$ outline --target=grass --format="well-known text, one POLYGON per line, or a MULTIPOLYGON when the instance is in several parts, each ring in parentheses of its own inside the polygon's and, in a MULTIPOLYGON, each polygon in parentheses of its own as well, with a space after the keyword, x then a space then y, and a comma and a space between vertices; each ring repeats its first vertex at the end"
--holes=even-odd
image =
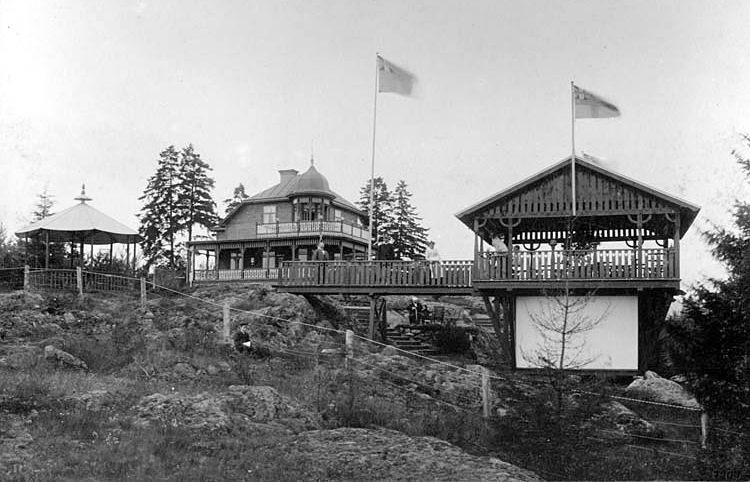
MULTIPOLYGON (((216 316, 192 311, 168 297, 153 302, 157 332, 160 336, 173 328, 159 316, 180 305, 180 320, 193 320, 184 326, 177 343, 159 345, 147 338, 133 312, 138 303, 109 297, 103 300, 106 312, 100 318, 111 324, 108 330, 97 330, 96 319, 83 316, 88 332, 64 331, 65 349, 88 363, 90 372, 59 370, 41 361, 19 370, 0 369, 0 411, 32 421, 25 425, 33 438, 36 456, 23 467, 24 480, 344 480, 358 476, 323 465, 292 449, 294 438, 285 434, 259 436, 251 430, 231 430, 221 433, 201 433, 168 426, 137 428, 128 420, 134 405, 145 395, 174 390, 186 393, 221 391, 234 384, 268 385, 320 415, 325 428, 350 427, 386 427, 414 436, 432 436, 449 441, 476 455, 490 455, 537 472, 547 479, 590 480, 684 479, 714 480, 747 478, 748 474, 735 450, 748 441, 715 433, 708 452, 694 446, 642 441, 603 440, 589 422, 596 410, 586 405, 556 414, 553 395, 542 390, 523 398, 510 386, 494 387, 502 400, 515 399, 509 416, 485 420, 477 407, 464 411, 409 392, 405 386, 395 387, 361 376, 349 376, 340 358, 321 362, 283 352, 259 360, 219 343, 211 325, 216 316), (92 390, 107 390, 114 394, 114 402, 100 410, 89 410, 73 399, 92 390), (231 368, 180 379, 173 377, 172 368, 176 362, 186 362, 201 370, 222 364, 231 368), (670 451, 696 459, 666 454, 670 451), (629 443, 643 448, 628 448, 629 443)), ((630 406, 646 419, 689 425, 699 423, 695 412, 675 412, 650 406, 630 406)), ((663 424, 666 438, 698 440, 699 428, 663 424)), ((98 309, 97 300, 91 295, 82 303, 73 298, 56 301, 64 309, 98 309)), ((243 307, 261 307, 260 296, 254 296, 243 307)))

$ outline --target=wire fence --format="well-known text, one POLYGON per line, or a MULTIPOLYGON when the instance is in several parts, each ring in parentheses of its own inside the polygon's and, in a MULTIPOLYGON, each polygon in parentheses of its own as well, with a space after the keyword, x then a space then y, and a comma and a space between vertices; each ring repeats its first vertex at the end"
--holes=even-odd
MULTIPOLYGON (((487 407, 497 401, 499 388, 505 385, 521 384, 532 386, 548 385, 548 381, 525 378, 521 380, 496 374, 484 369, 471 368, 407 350, 340 329, 273 315, 260 309, 250 310, 215 301, 139 278, 123 275, 94 273, 83 271, 77 276, 75 270, 56 273, 54 282, 42 277, 51 270, 28 270, 26 275, 39 276, 37 288, 68 289, 82 278, 88 287, 87 291, 115 291, 140 295, 142 307, 147 308, 147 299, 180 297, 190 301, 192 308, 223 322, 223 340, 231 343, 231 322, 237 322, 236 315, 243 315, 242 322, 252 325, 272 321, 290 326, 297 325, 330 337, 314 344, 295 346, 273 343, 250 332, 245 342, 251 349, 260 347, 272 353, 300 360, 318 367, 333 360, 334 368, 345 370, 362 383, 377 383, 405 396, 481 418, 488 417, 487 407), (390 364, 376 354, 386 347, 420 365, 428 366, 433 378, 425 378, 417 366, 407 371, 397 364, 390 364), (436 379, 453 381, 451 389, 443 389, 436 379), (490 383, 497 384, 491 389, 487 389, 490 383)), ((664 428, 652 434, 638 433, 619 428, 597 430, 607 437, 624 439, 626 447, 659 455, 696 460, 695 450, 706 447, 708 426, 703 409, 607 393, 576 389, 573 393, 631 404, 638 404, 650 407, 654 410, 642 422, 664 428)), ((732 436, 743 437, 748 434, 716 426, 711 429, 732 436)), ((4 272, 19 269, 0 269, 0 281, 4 272)))

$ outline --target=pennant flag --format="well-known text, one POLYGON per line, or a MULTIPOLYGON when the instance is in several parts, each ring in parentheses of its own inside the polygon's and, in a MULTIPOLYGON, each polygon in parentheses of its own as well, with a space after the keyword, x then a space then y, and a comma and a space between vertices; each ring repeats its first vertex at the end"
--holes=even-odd
POLYGON ((386 60, 377 55, 378 73, 378 92, 385 93, 394 93, 406 96, 410 96, 416 81, 416 77, 406 70, 386 60))
POLYGON ((603 118, 618 117, 620 113, 617 107, 612 104, 589 92, 574 85, 575 113, 575 118, 603 118))

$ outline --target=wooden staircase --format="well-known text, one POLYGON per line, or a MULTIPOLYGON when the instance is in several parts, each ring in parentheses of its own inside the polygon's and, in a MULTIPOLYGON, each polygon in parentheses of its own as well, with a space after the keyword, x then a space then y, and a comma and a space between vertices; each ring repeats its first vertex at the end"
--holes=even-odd
POLYGON ((425 356, 433 356, 438 355, 441 353, 439 349, 432 344, 428 343, 416 336, 407 332, 403 333, 398 328, 387 328, 387 334, 388 342, 398 349, 425 356))

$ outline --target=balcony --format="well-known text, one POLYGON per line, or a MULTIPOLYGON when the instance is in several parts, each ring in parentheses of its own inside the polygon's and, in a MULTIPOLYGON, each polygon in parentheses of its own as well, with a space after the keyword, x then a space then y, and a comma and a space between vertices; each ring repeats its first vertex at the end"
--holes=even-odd
POLYGON ((662 287, 679 288, 678 252, 673 249, 600 249, 592 250, 523 251, 510 254, 479 253, 474 261, 385 261, 283 262, 279 272, 279 287, 285 291, 297 292, 404 293, 423 294, 469 293, 477 289, 493 289, 540 288, 560 286, 561 282, 569 283, 569 287, 584 288, 616 287, 623 288, 662 287))
POLYGON ((474 279, 478 281, 540 281, 571 280, 627 280, 650 279, 675 279, 679 277, 676 249, 602 249, 596 250, 519 251, 511 254, 479 253, 476 259, 477 270, 474 279))
POLYGON ((259 224, 256 225, 256 236, 261 239, 283 237, 298 236, 321 235, 346 236, 352 239, 366 243, 369 238, 369 232, 367 228, 342 221, 299 221, 295 222, 283 222, 259 224))

